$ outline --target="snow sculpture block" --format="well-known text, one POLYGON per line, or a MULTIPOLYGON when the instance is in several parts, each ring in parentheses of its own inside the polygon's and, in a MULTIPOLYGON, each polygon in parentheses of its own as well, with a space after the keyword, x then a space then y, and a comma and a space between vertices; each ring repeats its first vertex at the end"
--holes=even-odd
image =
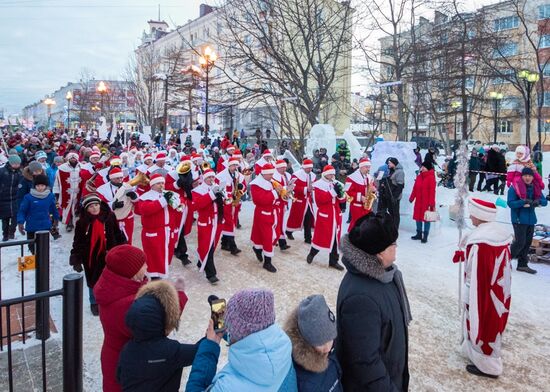
POLYGON ((336 151, 336 136, 334 128, 328 124, 315 124, 311 129, 307 141, 305 151, 307 157, 312 157, 314 150, 322 148, 326 148, 329 157, 333 155, 336 151))
POLYGON ((344 132, 343 137, 344 139, 347 143, 350 153, 351 160, 355 159, 360 160, 363 154, 363 148, 360 144, 357 138, 352 132, 349 128, 344 132))

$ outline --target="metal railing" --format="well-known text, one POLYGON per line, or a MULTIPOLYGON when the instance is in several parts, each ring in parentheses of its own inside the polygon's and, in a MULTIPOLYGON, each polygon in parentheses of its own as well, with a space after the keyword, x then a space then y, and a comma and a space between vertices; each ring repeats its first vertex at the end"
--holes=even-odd
MULTIPOLYGON (((63 280, 63 289, 47 291, 11 299, 0 301, 0 312, 6 307, 7 329, 8 383, 10 392, 14 391, 14 381, 12 351, 11 317, 10 311, 12 306, 23 305, 28 302, 36 301, 38 309, 45 309, 49 304, 49 299, 53 297, 62 296, 63 302, 63 332, 62 337, 63 375, 63 392, 83 392, 83 371, 82 365, 83 351, 82 347, 83 331, 83 279, 82 275, 74 273, 65 276, 63 280)), ((49 312, 40 312, 41 320, 38 320, 39 315, 37 311, 36 335, 41 337, 42 390, 47 392, 46 351, 46 341, 49 336, 49 312)))

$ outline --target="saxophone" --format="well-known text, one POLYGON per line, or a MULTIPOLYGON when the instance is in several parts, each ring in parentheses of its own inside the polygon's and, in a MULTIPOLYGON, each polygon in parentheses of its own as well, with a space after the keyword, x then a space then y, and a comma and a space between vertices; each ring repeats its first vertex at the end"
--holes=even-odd
POLYGON ((373 204, 377 197, 376 193, 376 189, 373 184, 371 184, 367 187, 365 196, 363 199, 363 208, 366 210, 372 210, 373 204))
POLYGON ((232 205, 235 206, 239 205, 241 201, 241 199, 245 192, 243 190, 239 190, 238 187, 239 183, 238 180, 237 175, 235 175, 233 183, 232 200, 232 205))

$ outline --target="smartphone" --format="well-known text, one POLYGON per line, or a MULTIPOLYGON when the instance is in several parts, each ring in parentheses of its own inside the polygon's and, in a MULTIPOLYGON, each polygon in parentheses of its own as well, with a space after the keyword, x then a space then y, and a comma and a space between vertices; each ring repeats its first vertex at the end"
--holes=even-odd
POLYGON ((214 324, 214 328, 215 332, 221 332, 225 330, 225 321, 226 303, 226 299, 216 299, 211 302, 211 317, 214 324))

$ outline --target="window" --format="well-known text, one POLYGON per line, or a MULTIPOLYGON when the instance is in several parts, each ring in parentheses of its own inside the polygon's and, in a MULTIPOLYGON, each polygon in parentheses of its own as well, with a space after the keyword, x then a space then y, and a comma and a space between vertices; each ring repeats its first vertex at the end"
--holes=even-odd
POLYGON ((545 63, 547 64, 540 64, 540 69, 541 67, 542 71, 544 77, 550 77, 550 63, 545 63))
POLYGON ((538 7, 538 11, 539 17, 538 15, 539 20, 547 19, 550 18, 550 4, 545 4, 538 7))
POLYGON ((475 78, 471 76, 465 79, 465 88, 469 89, 473 89, 475 84, 475 78))
POLYGON ((512 69, 508 69, 506 70, 502 70, 500 71, 500 75, 493 78, 492 83, 494 85, 498 85, 503 84, 510 83, 510 79, 514 74, 514 70, 512 69))
POLYGON ((512 56, 517 55, 518 51, 518 47, 517 43, 513 42, 509 42, 501 45, 501 46, 494 50, 493 58, 505 57, 509 57, 512 56))
POLYGON ((546 107, 550 107, 550 92, 546 91, 544 93, 544 99, 543 106, 546 107))
POLYGON ((500 120, 498 126, 498 131, 501 133, 512 133, 512 121, 508 120, 500 120))
POLYGON ((550 35, 546 34, 547 35, 542 35, 540 39, 540 43, 539 47, 542 48, 546 48, 550 47, 550 35))
POLYGON ((509 97, 502 99, 500 103, 500 109, 507 110, 514 110, 519 108, 520 103, 520 99, 517 97, 509 97))
POLYGON ((385 105, 384 108, 384 113, 388 115, 391 114, 392 110, 392 109, 390 105, 385 105))
POLYGON ((510 17, 505 17, 497 19, 494 22, 494 31, 498 32, 499 31, 507 30, 511 29, 516 28, 519 26, 519 18, 516 16, 508 16, 510 17))

